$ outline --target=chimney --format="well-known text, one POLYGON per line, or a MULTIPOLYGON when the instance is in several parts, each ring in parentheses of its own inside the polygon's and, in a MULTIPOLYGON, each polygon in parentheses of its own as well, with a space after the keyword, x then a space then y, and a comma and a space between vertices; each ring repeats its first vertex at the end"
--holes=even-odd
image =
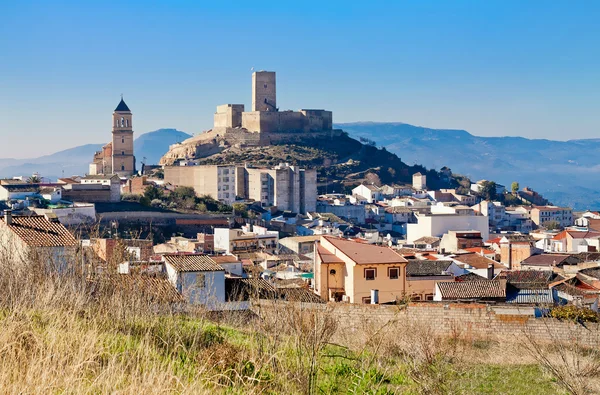
POLYGON ((378 293, 378 289, 372 289, 371 292, 371 304, 379 304, 378 293))
POLYGON ((12 210, 10 209, 6 209, 4 213, 5 221, 5 222, 7 225, 11 225, 12 223, 12 210))
POLYGON ((492 264, 488 264, 487 272, 487 276, 488 280, 492 280, 494 277, 494 265, 492 264))

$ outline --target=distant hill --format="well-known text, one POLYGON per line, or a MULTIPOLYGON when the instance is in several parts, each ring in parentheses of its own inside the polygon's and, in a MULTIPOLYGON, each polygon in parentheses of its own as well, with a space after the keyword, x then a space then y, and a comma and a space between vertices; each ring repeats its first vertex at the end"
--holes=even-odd
MULTIPOLYGON (((95 152, 101 149, 104 144, 87 144, 40 157, 28 159, 0 159, 0 177, 28 176, 36 172, 45 177, 54 179, 59 177, 77 174, 84 174, 88 172, 89 164, 95 152)), ((139 167, 144 156, 147 164, 157 163, 161 156, 168 150, 170 145, 186 139, 192 136, 174 129, 161 129, 143 134, 134 140, 135 154, 139 167)))
POLYGON ((162 156, 168 151, 170 145, 181 142, 191 137, 191 135, 175 129, 160 129, 155 131, 143 134, 136 139, 134 143, 135 154, 138 168, 140 167, 141 163, 144 159, 146 164, 157 164, 162 156))
POLYGON ((352 136, 367 138, 395 153, 405 162, 409 164, 418 163, 431 168, 439 169, 444 166, 448 166, 456 173, 467 175, 474 181, 481 179, 493 180, 509 187, 513 181, 518 181, 522 187, 529 186, 541 193, 555 204, 572 206, 577 209, 600 207, 600 139, 557 141, 541 139, 528 139, 520 137, 485 137, 475 136, 463 130, 432 129, 401 123, 388 123, 361 122, 355 123, 336 124, 335 127, 343 129, 352 136))

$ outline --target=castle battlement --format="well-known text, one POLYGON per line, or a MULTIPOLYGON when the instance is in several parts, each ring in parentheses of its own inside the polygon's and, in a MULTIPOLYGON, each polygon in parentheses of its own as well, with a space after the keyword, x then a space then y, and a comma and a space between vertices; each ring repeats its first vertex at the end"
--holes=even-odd
POLYGON ((214 130, 225 132, 227 128, 242 128, 249 132, 256 133, 308 132, 332 131, 332 112, 321 109, 304 109, 297 111, 279 111, 276 105, 276 72, 260 71, 252 73, 252 111, 246 112, 243 104, 226 104, 218 106, 214 118, 214 130))

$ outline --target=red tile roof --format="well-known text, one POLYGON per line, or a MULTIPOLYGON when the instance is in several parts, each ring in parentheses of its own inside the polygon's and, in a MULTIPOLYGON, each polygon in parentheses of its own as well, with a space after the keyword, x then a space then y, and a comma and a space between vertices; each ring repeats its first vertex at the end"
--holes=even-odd
POLYGON ((487 299, 506 298, 506 286, 504 282, 491 280, 481 280, 479 281, 445 282, 439 282, 436 284, 440 291, 442 298, 446 300, 473 299, 487 299))
POLYGON ((562 264, 570 255, 552 254, 540 254, 538 255, 533 255, 529 257, 522 261, 522 265, 541 266, 558 266, 562 264))
POLYGON ((163 256, 166 263, 167 263, 174 267, 177 271, 182 272, 211 271, 224 271, 224 269, 208 256, 200 254, 167 254, 163 256))
MULTIPOLYGON (((28 245, 32 247, 57 247, 68 246, 73 247, 77 245, 77 241, 73 236, 61 223, 50 221, 44 216, 34 215, 36 216, 12 216, 12 222, 8 227, 11 231, 28 245)), ((5 217, 1 219, 5 222, 5 217)))
POLYGON ((493 250, 483 248, 479 247, 472 247, 470 248, 465 248, 464 251, 466 251, 480 254, 489 255, 495 254, 495 251, 493 250))
POLYGON ((499 263, 490 259, 475 253, 464 254, 456 255, 452 258, 455 260, 473 267, 476 269, 487 269, 489 264, 493 264, 495 269, 506 269, 506 266, 499 263))
POLYGON ((347 240, 328 236, 324 236, 325 239, 341 252, 352 260, 357 264, 390 264, 407 263, 406 259, 390 248, 381 246, 362 244, 347 240))
POLYGON ((319 256, 322 263, 327 263, 325 264, 334 263, 344 263, 344 261, 339 258, 320 245, 318 245, 317 248, 317 253, 319 256))

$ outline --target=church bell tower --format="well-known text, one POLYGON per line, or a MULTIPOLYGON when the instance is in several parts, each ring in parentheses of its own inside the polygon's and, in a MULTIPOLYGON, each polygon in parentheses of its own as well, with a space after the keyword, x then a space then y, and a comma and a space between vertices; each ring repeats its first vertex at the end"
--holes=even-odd
POLYGON ((112 149, 112 169, 114 173, 122 177, 130 176, 135 173, 135 160, 133 146, 132 113, 121 96, 121 100, 113 113, 112 149))

